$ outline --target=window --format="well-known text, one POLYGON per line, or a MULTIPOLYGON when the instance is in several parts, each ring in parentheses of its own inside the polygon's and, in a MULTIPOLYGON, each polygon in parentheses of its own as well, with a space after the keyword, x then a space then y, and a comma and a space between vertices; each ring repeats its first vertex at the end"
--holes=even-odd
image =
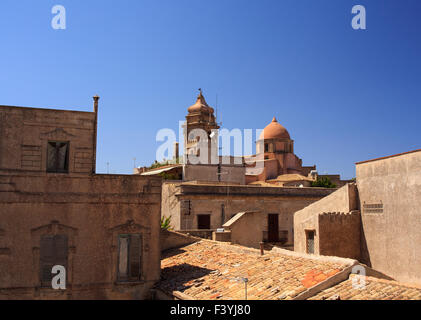
POLYGON ((269 146, 266 142, 266 144, 264 144, 264 152, 268 152, 269 150, 269 146))
POLYGON ((119 235, 118 248, 118 281, 124 282, 133 281, 139 281, 141 274, 141 234, 125 234, 123 235, 119 235))
POLYGON ((210 214, 199 214, 198 216, 197 214, 198 228, 199 229, 205 229, 209 230, 211 228, 210 223, 210 214))
POLYGON ((47 151, 47 172, 55 172, 68 173, 68 166, 69 142, 48 142, 47 151))
POLYGON ((53 275, 52 270, 53 266, 57 265, 61 265, 67 270, 68 244, 68 240, 66 235, 46 235, 41 237, 40 250, 40 276, 41 286, 46 287, 51 287, 51 283, 53 275))
POLYGON ((314 254, 314 241, 315 231, 313 230, 307 230, 306 233, 307 252, 309 254, 314 254))

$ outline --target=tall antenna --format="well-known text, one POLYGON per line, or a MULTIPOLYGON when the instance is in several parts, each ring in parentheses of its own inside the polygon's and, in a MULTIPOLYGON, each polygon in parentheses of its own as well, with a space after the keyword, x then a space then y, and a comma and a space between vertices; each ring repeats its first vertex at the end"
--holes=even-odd
POLYGON ((215 121, 217 125, 218 108, 218 94, 216 94, 215 110, 215 121))
POLYGON ((216 124, 222 126, 222 122, 219 122, 218 124, 218 96, 216 93, 216 104, 215 111, 216 109, 215 120, 216 124))

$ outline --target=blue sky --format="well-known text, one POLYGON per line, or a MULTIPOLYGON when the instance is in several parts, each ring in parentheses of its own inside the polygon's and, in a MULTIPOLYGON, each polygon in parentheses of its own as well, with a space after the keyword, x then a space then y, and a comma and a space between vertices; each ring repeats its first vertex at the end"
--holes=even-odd
POLYGON ((219 114, 225 128, 264 128, 274 116, 287 128, 295 142, 295 152, 306 166, 316 164, 320 173, 339 173, 348 179, 355 176, 355 162, 421 148, 420 112, 421 98, 421 0, 318 0, 216 0, 210 1, 188 0, 125 0, 121 1, 43 0, 1 0, 0 5, 0 104, 91 111, 92 95, 101 95, 99 116, 97 172, 106 172, 108 161, 110 173, 132 173, 134 156, 138 165, 149 165, 155 158, 156 149, 162 143, 155 140, 156 132, 162 128, 178 129, 178 121, 184 119, 187 107, 194 103, 198 87, 202 88, 209 104, 214 106, 217 94, 219 114), (357 4, 365 5, 367 12, 367 29, 355 31, 351 26, 351 8, 357 4), (58 3, 66 8, 67 30, 54 30, 51 26, 51 8, 58 3))

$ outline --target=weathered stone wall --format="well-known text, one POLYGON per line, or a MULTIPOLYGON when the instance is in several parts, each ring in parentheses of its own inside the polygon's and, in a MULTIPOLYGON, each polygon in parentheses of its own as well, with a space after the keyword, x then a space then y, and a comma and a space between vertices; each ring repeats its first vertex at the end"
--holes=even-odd
POLYGON ((221 167, 220 172, 218 172, 218 165, 203 165, 199 164, 197 165, 186 165, 184 168, 184 181, 200 181, 219 182, 217 181, 227 182, 244 185, 245 183, 245 167, 241 165, 236 165, 222 164, 221 167))
POLYGON ((363 262, 384 273, 402 282, 415 283, 421 284, 421 276, 420 272, 421 258, 421 149, 417 151, 377 160, 358 163, 356 167, 358 188, 361 206, 361 214, 363 229, 363 235, 364 257, 363 262))
MULTIPOLYGON (((189 230, 196 230, 198 226, 197 215, 202 214, 209 214, 212 230, 219 228, 237 213, 245 211, 257 211, 261 213, 255 217, 260 221, 249 228, 258 227, 258 232, 252 236, 246 227, 238 234, 245 233, 237 239, 252 237, 246 243, 252 242, 255 248, 263 240, 264 232, 268 232, 268 214, 279 214, 279 231, 286 231, 288 235, 288 244, 292 244, 294 239, 293 228, 293 213, 333 192, 333 189, 311 188, 290 188, 268 187, 210 184, 206 185, 185 183, 174 183, 173 185, 169 182, 163 184, 163 199, 162 214, 172 215, 174 229, 182 231, 189 230)), ((232 235, 232 241, 236 242, 236 237, 232 235)), ((241 244, 245 243, 241 240, 241 244)))
MULTIPOLYGON (((319 221, 319 215, 325 212, 333 212, 348 213, 354 210, 358 210, 357 193, 356 184, 347 184, 330 195, 310 205, 299 211, 295 212, 294 217, 294 250, 300 252, 307 252, 306 233, 307 230, 314 230, 315 232, 314 244, 315 250, 314 254, 322 254, 319 249, 324 246, 321 242, 321 233, 319 221)), ((336 227, 324 225, 325 231, 325 235, 329 234, 328 228, 336 229, 336 227)), ((328 238, 330 237, 324 237, 325 241, 335 241, 328 238)), ((338 229, 342 225, 339 222, 338 229)), ((351 237, 355 239, 356 235, 351 237)), ((356 246, 352 243, 352 247, 356 246)), ((348 248, 344 251, 347 252, 348 248)))
MULTIPOLYGON (((260 248, 260 243, 263 240, 262 235, 262 231, 266 229, 267 231, 267 216, 259 212, 248 212, 238 220, 230 227, 231 235, 231 243, 245 246, 253 248, 260 248)), ((284 223, 281 227, 288 229, 290 228, 284 226, 284 223)))
POLYGON ((171 226, 173 230, 180 230, 181 228, 180 212, 181 212, 180 206, 180 202, 175 195, 178 191, 178 185, 181 183, 175 183, 171 182, 163 181, 162 188, 162 197, 161 216, 166 217, 171 217, 171 226))
POLYGON ((60 110, 31 108, 0 106, 0 174, 19 174, 23 172, 38 173, 46 171, 47 161, 47 145, 49 141, 69 142, 69 173, 83 175, 90 174, 95 171, 96 114, 92 112, 87 112, 60 110))
POLYGON ((183 246, 194 243, 203 239, 199 238, 172 231, 166 230, 161 230, 160 237, 160 244, 161 252, 174 248, 182 247, 183 246))
POLYGON ((222 232, 213 232, 212 235, 212 240, 222 242, 231 242, 231 232, 229 231, 226 231, 222 232))
POLYGON ((149 288, 160 278, 160 245, 158 240, 160 235, 161 179, 153 177, 112 175, 72 176, 54 176, 2 175, 0 179, 0 263, 0 299, 141 299, 147 297, 149 288), (41 236, 47 234, 66 234, 69 239, 68 249, 67 290, 59 291, 41 287, 39 273, 39 251, 41 236), (125 233, 142 233, 142 280, 135 283, 118 283, 116 279, 117 269, 117 235, 125 233))
POLYGON ((318 220, 319 254, 326 256, 335 256, 359 260, 360 258, 361 220, 359 211, 350 211, 352 212, 344 213, 333 212, 318 214, 318 220))

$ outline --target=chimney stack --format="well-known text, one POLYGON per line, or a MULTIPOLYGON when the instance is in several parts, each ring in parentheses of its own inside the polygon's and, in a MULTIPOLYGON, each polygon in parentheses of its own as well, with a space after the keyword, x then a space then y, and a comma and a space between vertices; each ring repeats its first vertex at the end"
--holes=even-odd
POLYGON ((174 142, 174 151, 173 155, 174 159, 176 162, 177 164, 177 160, 179 157, 179 144, 178 142, 174 142))
POLYGON ((100 97, 97 95, 96 94, 93 98, 94 102, 94 112, 97 113, 98 113, 98 102, 100 97))
POLYGON ((93 148, 92 167, 92 174, 95 174, 96 172, 96 157, 97 137, 97 131, 98 111, 98 105, 99 97, 100 96, 96 95, 93 97, 94 103, 94 113, 95 113, 93 138, 93 148))

